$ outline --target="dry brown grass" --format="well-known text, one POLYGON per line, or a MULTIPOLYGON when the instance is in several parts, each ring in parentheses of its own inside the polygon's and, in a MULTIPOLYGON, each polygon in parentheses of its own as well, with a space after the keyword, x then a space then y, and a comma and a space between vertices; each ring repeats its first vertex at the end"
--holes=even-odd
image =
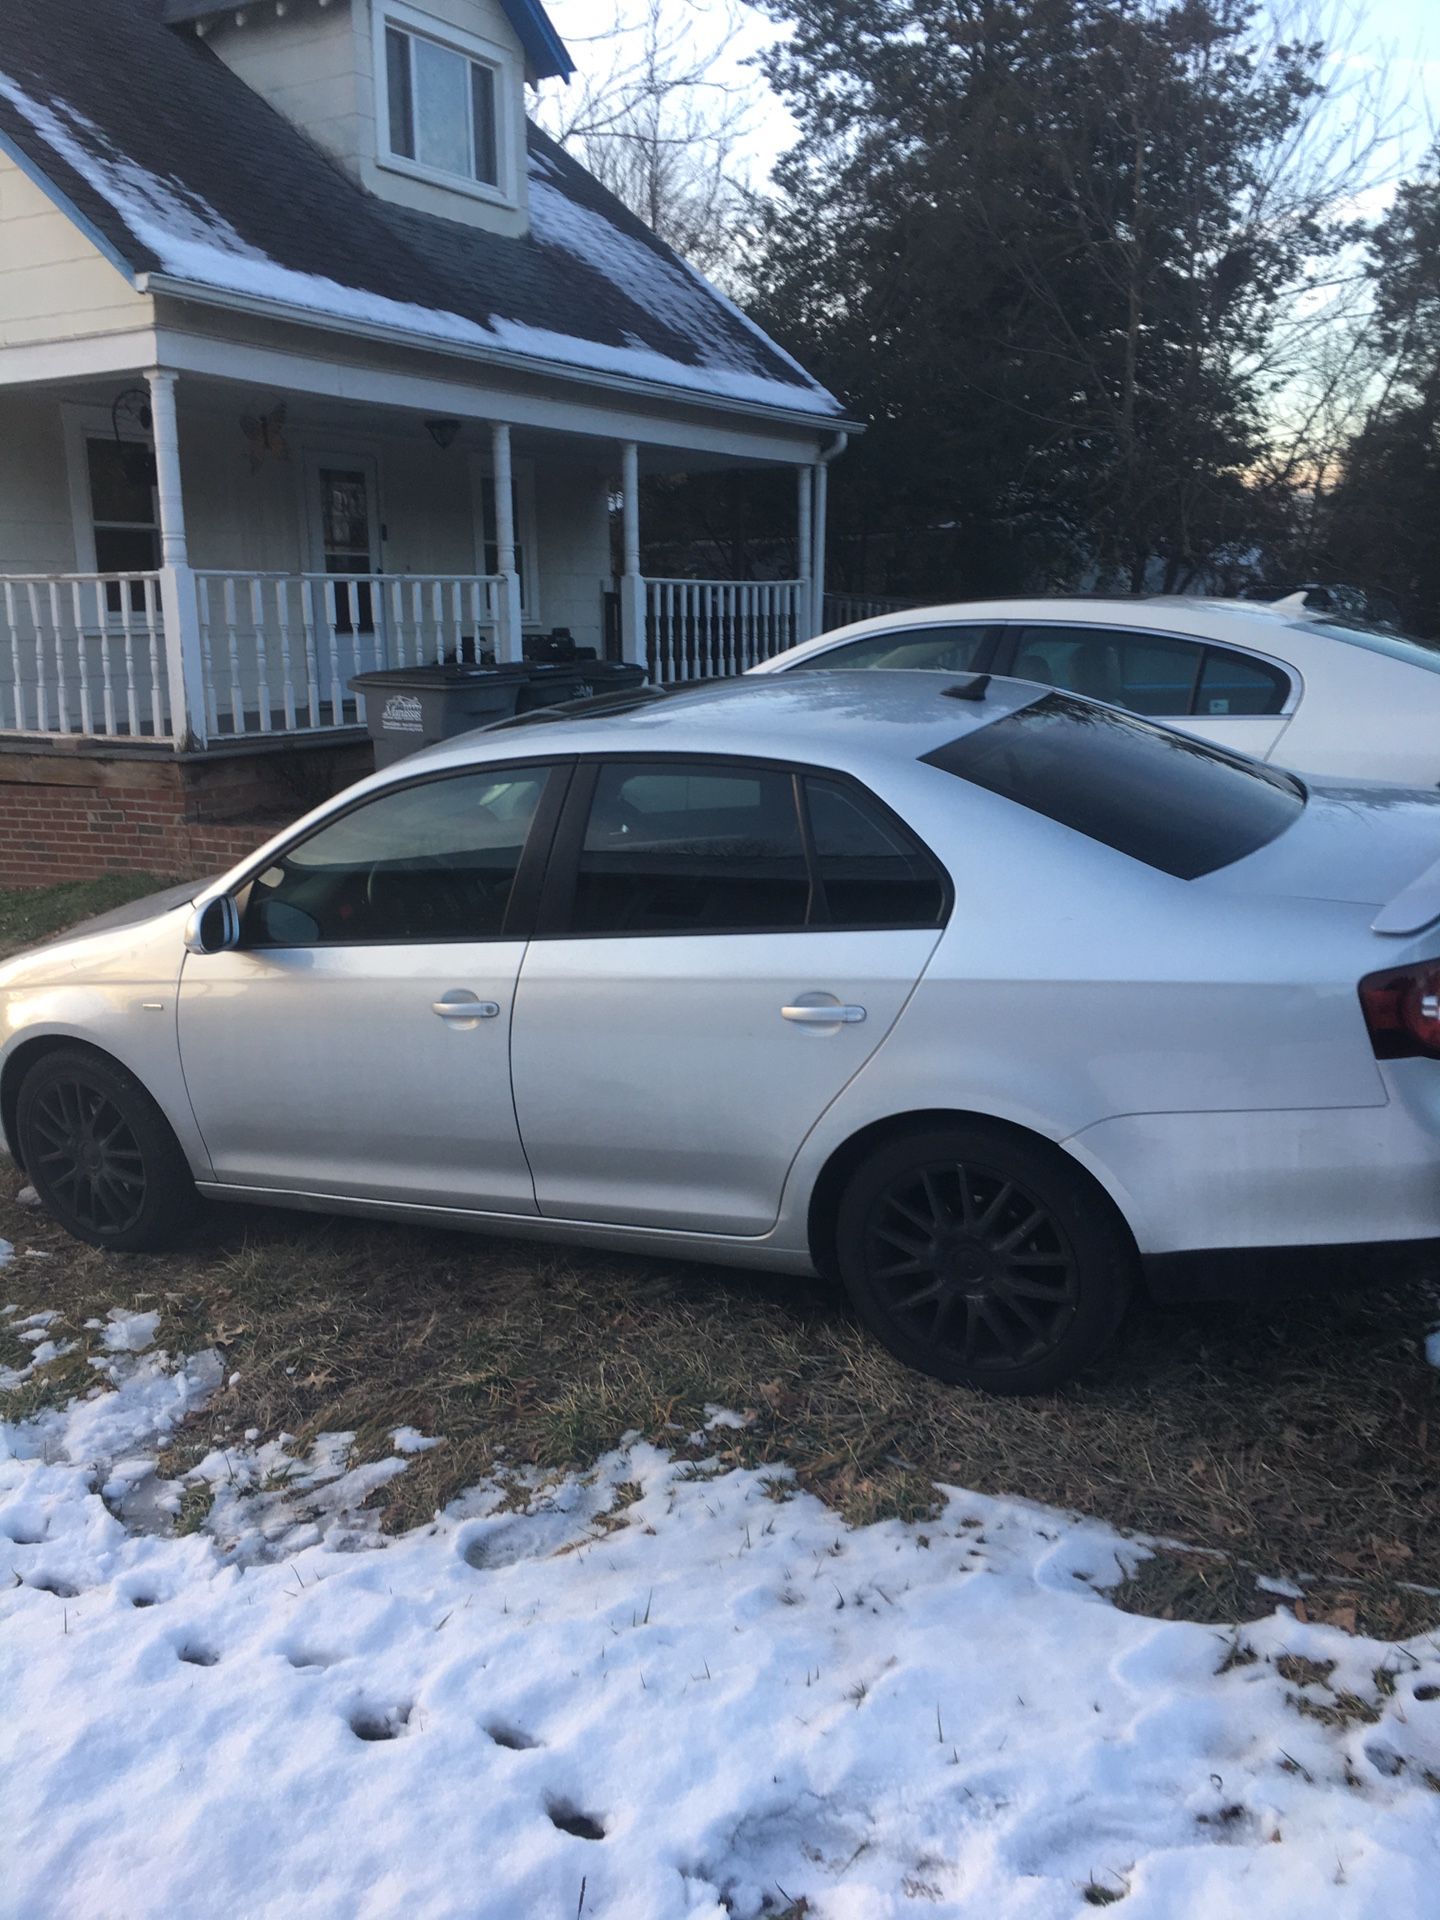
POLYGON ((821 1284, 301 1215, 216 1207, 186 1250, 163 1257, 106 1257, 70 1243, 40 1215, 12 1204, 18 1179, 0 1174, 0 1233, 22 1250, 0 1280, 0 1299, 63 1312, 52 1332, 82 1346, 0 1404, 12 1418, 72 1391, 90 1376, 83 1321, 117 1305, 162 1309, 161 1340, 175 1351, 216 1343, 239 1376, 177 1440, 174 1466, 253 1425, 265 1435, 354 1429, 360 1456, 388 1451, 390 1429, 404 1423, 446 1437, 379 1494, 387 1527, 412 1525, 495 1467, 524 1463, 553 1471, 587 1464, 633 1429, 680 1451, 710 1402, 752 1413, 749 1426, 708 1436, 723 1459, 790 1471, 852 1521, 932 1512, 937 1482, 1039 1500, 1210 1551, 1156 1556, 1120 1590, 1120 1602, 1146 1612, 1235 1621, 1271 1610, 1254 1573, 1318 1576, 1306 1595, 1313 1614, 1397 1637, 1440 1623, 1440 1561, 1435 1373, 1425 1365, 1420 1339, 1436 1314, 1430 1278, 1266 1309, 1137 1310, 1119 1352, 1089 1380, 1054 1398, 1004 1402, 945 1387, 901 1368, 858 1329, 841 1303, 821 1284))

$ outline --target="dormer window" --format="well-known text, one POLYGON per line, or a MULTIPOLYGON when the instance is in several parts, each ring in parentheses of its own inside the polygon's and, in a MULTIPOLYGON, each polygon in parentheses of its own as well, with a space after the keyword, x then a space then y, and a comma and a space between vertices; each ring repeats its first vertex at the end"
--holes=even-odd
POLYGON ((405 8, 387 7, 382 14, 383 60, 377 62, 382 80, 381 123, 381 163, 488 198, 510 199, 504 164, 505 65, 502 51, 405 8))

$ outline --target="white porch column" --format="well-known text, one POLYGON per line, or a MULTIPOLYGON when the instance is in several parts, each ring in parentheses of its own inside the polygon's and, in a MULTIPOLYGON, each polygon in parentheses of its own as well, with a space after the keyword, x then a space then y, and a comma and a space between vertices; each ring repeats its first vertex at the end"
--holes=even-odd
POLYGON ((813 473, 812 588, 811 633, 819 633, 825 630, 824 596, 825 592, 827 515, 828 511, 828 467, 823 461, 815 465, 813 473))
POLYGON ((622 655, 626 661, 649 667, 648 658, 645 584, 640 571, 640 542, 637 443, 627 442, 622 445, 622 486, 623 572, 620 584, 622 655))
POLYGON ((177 751, 205 742, 205 705, 196 585, 189 561, 184 512, 176 401, 177 374, 172 370, 156 367, 145 371, 150 396, 161 544, 161 594, 172 737, 177 751))
POLYGON ((796 618, 797 642, 811 637, 814 632, 812 528, 812 468, 800 465, 797 469, 797 576, 800 582, 796 618))
POLYGON ((519 662, 523 657, 523 641, 520 582, 516 564, 515 518, 510 425, 504 421, 492 424, 492 464, 496 527, 497 571, 501 577, 496 643, 496 662, 519 662))

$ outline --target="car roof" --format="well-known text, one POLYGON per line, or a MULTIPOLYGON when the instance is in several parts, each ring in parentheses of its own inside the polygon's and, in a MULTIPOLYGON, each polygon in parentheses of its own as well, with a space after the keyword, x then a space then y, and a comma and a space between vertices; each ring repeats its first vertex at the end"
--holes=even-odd
POLYGON ((792 676, 756 676, 699 683, 638 697, 616 696, 538 711, 531 722, 501 724, 444 741, 406 758, 392 769, 398 777, 426 768, 596 753, 702 753, 852 767, 919 758, 930 751, 1043 698, 1048 690, 1017 679, 878 670, 863 673, 839 669, 792 676), (983 680, 983 697, 957 697, 983 680))
POLYGON ((1285 626, 1303 633, 1313 628, 1315 616, 1290 606, 1243 599, 1184 595, 1120 596, 1076 595, 972 600, 896 609, 836 628, 803 644, 806 651, 820 650, 841 636, 852 638, 915 624, 1010 622, 1044 624, 1059 621, 1078 624, 1134 626, 1153 629, 1171 625, 1210 638, 1232 630, 1236 618, 1254 625, 1254 645, 1263 646, 1265 635, 1285 626))

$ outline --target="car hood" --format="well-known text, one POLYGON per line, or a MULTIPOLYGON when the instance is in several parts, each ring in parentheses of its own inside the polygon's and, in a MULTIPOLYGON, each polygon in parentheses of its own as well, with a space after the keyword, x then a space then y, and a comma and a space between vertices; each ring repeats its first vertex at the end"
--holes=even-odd
POLYGON ((1305 811, 1275 840, 1245 858, 1207 877, 1203 884, 1220 891, 1278 895, 1381 907, 1440 859, 1440 792, 1370 784, 1348 786, 1310 783, 1305 811))
POLYGON ((110 964, 130 952, 138 956, 147 948, 151 934, 199 895, 210 882, 188 882, 172 886, 83 921, 47 943, 28 949, 0 965, 0 990, 83 974, 93 963, 102 963, 108 973, 110 964))

